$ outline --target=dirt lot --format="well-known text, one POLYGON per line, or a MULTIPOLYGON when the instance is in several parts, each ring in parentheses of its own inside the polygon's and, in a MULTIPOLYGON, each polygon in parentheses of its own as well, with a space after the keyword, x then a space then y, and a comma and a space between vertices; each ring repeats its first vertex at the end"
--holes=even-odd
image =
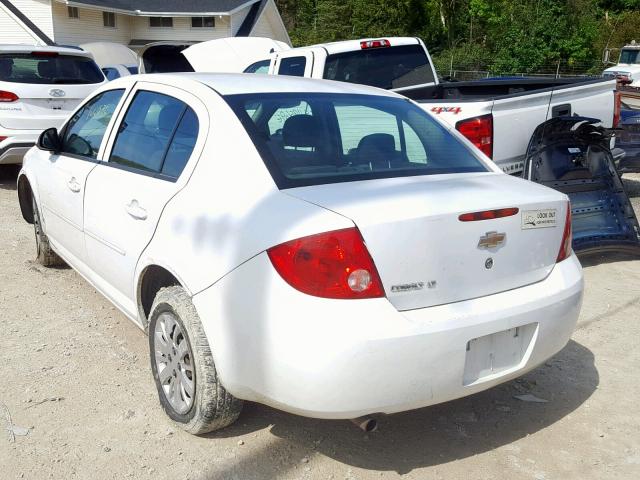
MULTIPOLYGON (((221 433, 197 439, 172 426, 159 407, 149 368, 147 337, 70 269, 47 270, 33 263, 34 245, 32 228, 21 220, 14 187, 15 174, 4 170, 0 174, 0 297, 3 306, 0 327, 0 479, 107 479, 138 478, 171 479, 339 479, 402 478, 419 479, 640 479, 640 387, 637 380, 640 367, 640 261, 623 261, 584 268, 588 288, 579 326, 568 346, 556 357, 526 377, 472 397, 442 405, 382 418, 379 431, 367 436, 348 422, 305 419, 250 403, 237 424, 221 433), (11 443, 4 425, 8 411, 14 425, 32 429, 11 443), (528 404, 513 396, 528 392, 549 402, 528 404)), ((625 181, 640 212, 640 176, 628 176, 625 181)))

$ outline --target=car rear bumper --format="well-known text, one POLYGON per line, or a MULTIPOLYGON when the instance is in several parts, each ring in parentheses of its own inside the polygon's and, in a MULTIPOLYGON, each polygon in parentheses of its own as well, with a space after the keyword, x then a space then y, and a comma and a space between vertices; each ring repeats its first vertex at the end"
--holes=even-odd
POLYGON ((34 146, 34 143, 18 143, 14 144, 11 144, 5 147, 0 147, 0 165, 21 164, 24 156, 30 148, 34 146))
POLYGON ((8 130, 0 128, 0 136, 8 137, 4 140, 0 141, 0 165, 11 164, 21 164, 24 156, 29 149, 34 146, 40 134, 39 130, 8 130))
POLYGON ((367 414, 405 411, 451 400, 478 392, 519 376, 543 362, 563 348, 571 336, 579 315, 583 292, 582 269, 575 255, 558 264, 544 281, 510 291, 466 301, 409 311, 399 312, 385 299, 361 300, 326 300, 302 294, 285 283, 274 270, 264 253, 237 268, 215 285, 192 297, 211 345, 219 375, 226 388, 237 397, 266 404, 292 413, 321 418, 352 418, 367 414))

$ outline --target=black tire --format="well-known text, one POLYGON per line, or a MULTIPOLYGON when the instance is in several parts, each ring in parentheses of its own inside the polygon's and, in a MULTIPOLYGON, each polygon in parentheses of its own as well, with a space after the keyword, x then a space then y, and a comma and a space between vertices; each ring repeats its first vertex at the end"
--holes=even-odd
POLYGON ((151 309, 149 325, 149 339, 151 367, 160 402, 167 415, 183 429, 192 434, 202 434, 223 428, 235 422, 238 418, 242 409, 243 401, 228 393, 219 381, 208 341, 196 310, 189 296, 181 286, 172 286, 161 289, 157 294, 151 309), (179 413, 170 403, 160 381, 156 356, 156 326, 158 319, 164 313, 172 314, 175 321, 186 335, 184 336, 193 355, 194 393, 190 409, 184 413, 179 413))
POLYGON ((35 200, 31 194, 32 201, 33 221, 36 245, 36 261, 46 267, 56 267, 65 265, 65 262, 55 253, 51 247, 47 236, 42 229, 41 217, 35 200))

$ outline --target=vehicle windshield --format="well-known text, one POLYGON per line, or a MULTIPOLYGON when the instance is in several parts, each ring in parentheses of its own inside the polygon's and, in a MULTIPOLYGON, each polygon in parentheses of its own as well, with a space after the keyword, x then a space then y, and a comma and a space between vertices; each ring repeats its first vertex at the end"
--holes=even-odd
POLYGON ((263 93, 235 95, 225 97, 247 130, 279 188, 284 188, 382 178, 469 172, 485 172, 489 169, 463 144, 444 127, 408 100, 400 98, 363 95, 316 93, 263 93))
POLYGON ((325 79, 368 85, 386 89, 393 89, 418 85, 434 82, 434 78, 430 63, 424 49, 421 45, 406 45, 401 46, 360 50, 329 55, 326 61, 324 75, 325 79))
POLYGON ((621 52, 619 63, 624 64, 633 64, 640 63, 640 49, 623 49, 621 52))
POLYGON ((35 52, 33 53, 16 53, 0 54, 0 81, 33 84, 93 84, 103 82, 105 78, 102 72, 91 58, 74 55, 65 55, 54 52, 35 52))

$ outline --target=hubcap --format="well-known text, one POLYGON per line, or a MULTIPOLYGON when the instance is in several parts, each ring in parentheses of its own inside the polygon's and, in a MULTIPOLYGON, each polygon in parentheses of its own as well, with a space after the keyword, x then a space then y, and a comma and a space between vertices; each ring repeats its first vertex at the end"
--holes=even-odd
POLYGON ((154 335, 154 357, 159 380, 166 398, 175 411, 180 414, 188 413, 193 404, 195 389, 195 372, 192 352, 186 337, 174 314, 170 312, 162 312, 156 321, 154 335))

